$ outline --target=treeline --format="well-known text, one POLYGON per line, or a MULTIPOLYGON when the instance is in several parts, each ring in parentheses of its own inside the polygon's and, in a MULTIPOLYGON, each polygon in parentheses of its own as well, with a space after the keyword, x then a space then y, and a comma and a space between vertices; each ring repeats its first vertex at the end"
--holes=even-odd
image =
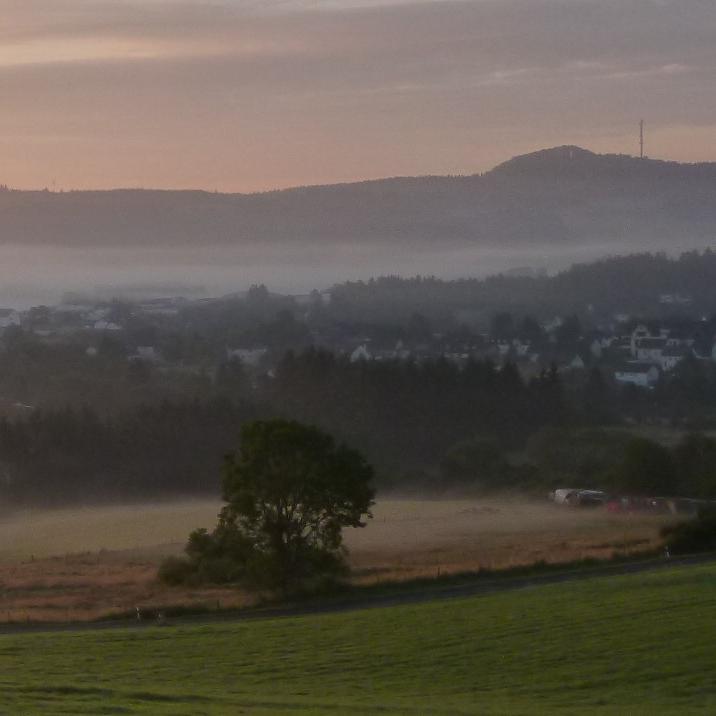
POLYGON ((458 443, 447 452, 436 471, 424 481, 424 485, 434 490, 466 489, 483 493, 496 491, 515 490, 540 494, 556 488, 598 489, 616 495, 716 498, 716 439, 697 432, 686 433, 675 445, 665 445, 636 431, 616 428, 577 428, 569 427, 540 429, 530 437, 517 461, 492 438, 478 437, 458 443))
POLYGON ((246 400, 241 397, 247 389, 238 367, 234 367, 237 394, 201 401, 165 402, 155 407, 142 407, 103 417, 93 409, 37 410, 24 417, 0 420, 0 481, 2 496, 13 502, 52 501, 69 502, 126 497, 215 493, 220 479, 221 457, 234 448, 241 423, 259 417, 285 417, 322 427, 339 439, 362 451, 379 470, 383 484, 399 481, 402 474, 436 464, 454 443, 477 434, 491 435, 504 446, 516 446, 541 425, 560 425, 566 417, 561 383, 555 370, 526 383, 511 363, 499 368, 488 361, 470 363, 462 370, 443 359, 419 365, 410 362, 356 363, 313 348, 299 355, 288 353, 277 366, 273 377, 265 377, 246 400))
MULTIPOLYGON (((0 499, 16 503, 73 502, 217 493, 222 456, 235 448, 240 426, 249 419, 283 417, 318 426, 363 453, 377 469, 380 487, 441 489, 457 485, 489 490, 510 488, 538 489, 579 479, 585 486, 635 486, 635 482, 611 470, 625 445, 621 437, 605 439, 600 431, 605 426, 658 423, 689 431, 713 426, 716 398, 716 365, 689 359, 654 391, 612 387, 598 371, 563 374, 552 368, 526 381, 511 362, 471 361, 460 367, 444 359, 429 361, 356 361, 315 348, 296 354, 287 352, 270 374, 250 378, 237 361, 224 364, 210 393, 199 399, 180 398, 151 405, 104 412, 96 407, 28 410, 23 416, 0 420, 0 499)), ((710 490, 680 478, 673 483, 696 495, 710 490)))
POLYGON ((432 321, 443 323, 458 320, 463 316, 487 324, 491 315, 506 311, 534 315, 542 318, 575 313, 583 315, 590 306, 590 316, 610 317, 615 313, 629 313, 633 315, 653 315, 660 311, 667 313, 675 310, 673 305, 659 305, 659 297, 665 294, 676 294, 691 299, 688 311, 699 315, 716 311, 716 252, 706 248, 704 252, 690 251, 674 259, 662 253, 647 253, 611 258, 574 266, 552 277, 498 275, 483 279, 441 280, 434 277, 399 278, 394 276, 341 284, 332 290, 331 316, 345 320, 381 322, 405 322, 416 311, 432 321))
POLYGON ((298 355, 288 352, 276 367, 274 377, 266 382, 261 391, 264 400, 279 415, 318 425, 364 451, 374 462, 394 468, 408 468, 435 463, 452 444, 475 434, 491 435, 505 445, 518 445, 539 426, 562 424, 567 413, 561 381, 556 370, 546 371, 528 382, 524 380, 515 366, 509 362, 499 366, 490 361, 469 361, 461 368, 443 358, 419 364, 411 361, 355 362, 322 350, 310 349, 298 355))
POLYGON ((679 496, 697 498, 716 498, 716 439, 697 432, 686 433, 674 446, 664 445, 643 435, 623 430, 573 429, 562 430, 546 429, 532 436, 527 445, 527 458, 535 468, 537 481, 541 484, 566 487, 590 487, 623 494, 661 496, 679 496))
POLYGON ((214 400, 205 402, 164 403, 155 407, 140 407, 118 417, 103 419, 93 410, 36 411, 26 418, 14 420, 0 419, 0 499, 6 504, 54 504, 87 503, 116 499, 149 499, 181 495, 217 494, 220 482, 220 470, 223 456, 234 447, 241 423, 265 416, 255 406, 233 403, 228 400, 214 400))

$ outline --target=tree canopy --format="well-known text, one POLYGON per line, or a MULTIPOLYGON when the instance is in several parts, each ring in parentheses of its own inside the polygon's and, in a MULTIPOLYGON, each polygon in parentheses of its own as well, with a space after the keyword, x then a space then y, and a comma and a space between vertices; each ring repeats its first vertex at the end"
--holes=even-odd
POLYGON ((364 527, 373 502, 373 469, 358 452, 334 441, 332 437, 316 428, 291 421, 277 419, 247 423, 242 427, 239 451, 227 456, 224 467, 223 496, 226 503, 219 514, 219 522, 212 535, 200 530, 192 534, 186 551, 198 572, 212 575, 215 582, 222 574, 215 568, 217 559, 225 566, 225 579, 232 579, 240 574, 250 584, 287 590, 313 578, 333 577, 345 568, 342 534, 343 527, 364 527))

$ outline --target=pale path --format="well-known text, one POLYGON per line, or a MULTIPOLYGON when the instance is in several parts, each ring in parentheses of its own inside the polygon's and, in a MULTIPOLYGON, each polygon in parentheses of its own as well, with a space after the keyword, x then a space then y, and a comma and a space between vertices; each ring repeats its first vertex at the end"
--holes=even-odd
MULTIPOLYGON (((561 583, 602 577, 626 575, 716 562, 716 552, 682 557, 659 558, 584 568, 520 577, 498 577, 488 580, 477 577, 466 583, 455 585, 434 584, 421 587, 404 587, 396 586, 393 594, 361 595, 322 602, 271 608, 257 608, 207 615, 180 617, 172 617, 167 626, 181 626, 280 618, 333 613, 415 604, 434 601, 478 596, 561 583)), ((0 635, 26 633, 85 631, 116 629, 133 629, 158 628, 153 620, 138 621, 109 620, 85 623, 3 624, 0 628, 0 635)))

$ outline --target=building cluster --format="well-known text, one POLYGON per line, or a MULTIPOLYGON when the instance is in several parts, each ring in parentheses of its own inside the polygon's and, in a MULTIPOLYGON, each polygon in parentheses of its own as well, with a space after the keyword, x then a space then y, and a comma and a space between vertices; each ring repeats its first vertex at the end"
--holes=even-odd
POLYGON ((463 364, 469 360, 491 360, 499 364, 510 360, 527 378, 555 365, 561 373, 573 373, 596 368, 619 384, 628 384, 644 388, 654 387, 664 375, 673 371, 685 359, 716 362, 716 338, 704 342, 692 323, 686 322, 677 327, 652 329, 645 324, 639 324, 628 329, 622 324, 616 323, 612 330, 591 330, 577 336, 560 339, 558 330, 563 322, 557 318, 540 325, 545 334, 538 340, 518 336, 507 339, 495 339, 483 333, 466 342, 449 341, 439 334, 433 334, 431 341, 412 343, 400 340, 392 347, 374 347, 369 337, 356 342, 345 351, 352 361, 409 359, 418 360, 441 357, 451 362, 463 364))
MULTIPOLYGON (((293 333, 281 335, 274 345, 264 343, 255 330, 226 336, 223 343, 213 345, 204 364, 237 361, 250 370, 268 372, 285 349, 301 350, 309 344, 346 357, 350 362, 409 360, 419 363, 440 358, 462 367, 470 360, 489 360, 498 365, 511 361, 527 379, 554 368, 566 376, 598 368, 603 376, 621 384, 650 389, 687 359, 716 362, 716 347, 707 322, 688 319, 665 324, 636 323, 627 316, 615 316, 609 326, 583 328, 578 319, 557 317, 541 322, 527 320, 503 334, 481 333, 462 326, 436 326, 419 316, 407 327, 329 321, 311 322, 311 312, 316 305, 327 306, 322 296, 282 297, 293 304, 298 318, 285 324, 293 333), (301 345, 290 342, 297 335, 301 336, 301 345), (294 332, 295 326, 302 323, 302 332, 294 332)), ((84 341, 88 356, 97 356, 103 340, 112 339, 122 346, 127 359, 171 370, 173 366, 190 369, 198 351, 183 355, 167 353, 168 337, 183 332, 196 335, 202 333, 201 321, 212 321, 212 305, 227 313, 219 300, 170 297, 145 299, 131 304, 116 302, 70 302, 51 307, 41 306, 24 311, 0 308, 0 331, 23 330, 46 342, 84 341), (184 311, 199 308, 206 311, 184 311)), ((682 296, 666 295, 661 298, 672 303, 682 302, 682 296)))
POLYGON ((641 387, 651 387, 657 383, 662 375, 673 370, 684 360, 690 356, 696 359, 716 361, 716 344, 712 344, 708 353, 702 356, 697 347, 697 337, 687 331, 662 328, 654 332, 645 324, 640 324, 634 328, 627 342, 623 337, 615 343, 624 358, 614 370, 614 377, 617 382, 631 384, 641 387))

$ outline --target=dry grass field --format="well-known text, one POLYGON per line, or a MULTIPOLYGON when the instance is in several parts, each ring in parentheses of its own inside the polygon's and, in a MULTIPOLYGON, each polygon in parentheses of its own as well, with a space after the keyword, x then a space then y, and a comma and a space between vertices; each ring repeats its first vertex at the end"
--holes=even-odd
MULTIPOLYGON (((0 520, 0 621, 90 619, 115 611, 171 604, 236 606, 250 603, 250 597, 237 590, 222 588, 167 588, 156 581, 156 567, 164 556, 179 553, 189 532, 198 526, 212 527, 220 504, 210 501, 187 502, 37 511, 31 510, 6 513, 0 520)), ((350 530, 346 535, 356 583, 369 583, 489 568, 502 568, 540 561, 565 562, 590 556, 607 557, 616 552, 640 550, 656 542, 664 518, 630 515, 612 515, 600 510, 575 510, 546 503, 533 503, 516 500, 415 500, 385 499, 376 504, 374 518, 364 530, 350 530)))

